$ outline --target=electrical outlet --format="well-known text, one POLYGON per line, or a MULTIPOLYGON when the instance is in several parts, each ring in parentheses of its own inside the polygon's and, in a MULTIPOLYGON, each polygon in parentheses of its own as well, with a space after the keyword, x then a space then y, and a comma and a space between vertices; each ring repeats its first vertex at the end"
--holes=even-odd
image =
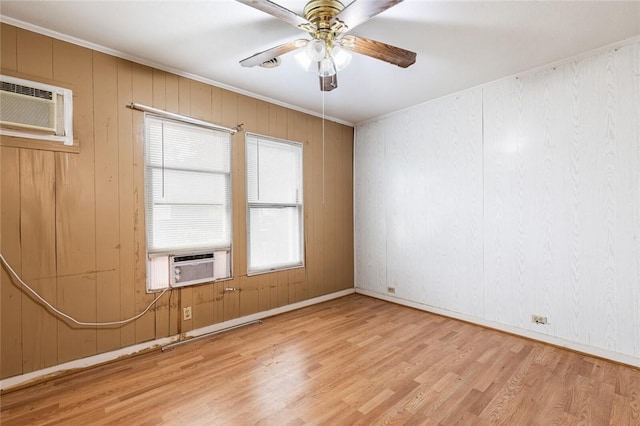
POLYGON ((183 320, 186 321, 191 320, 192 318, 192 309, 190 306, 188 307, 183 308, 183 320))
POLYGON ((387 292, 391 294, 395 294, 396 290, 395 287, 387 287, 387 292))
POLYGON ((533 323, 540 324, 547 324, 547 317, 535 315, 532 315, 531 320, 533 323))

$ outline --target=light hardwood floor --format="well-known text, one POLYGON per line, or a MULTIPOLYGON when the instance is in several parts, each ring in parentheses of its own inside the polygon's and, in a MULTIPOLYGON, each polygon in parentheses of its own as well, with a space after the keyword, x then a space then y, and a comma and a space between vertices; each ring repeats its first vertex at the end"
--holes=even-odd
POLYGON ((4 394, 0 399, 2 425, 71 424, 76 425, 99 424, 213 424, 217 425, 274 424, 409 424, 608 425, 640 425, 640 370, 360 295, 353 295, 271 318, 261 323, 190 343, 165 352, 154 352, 4 394))

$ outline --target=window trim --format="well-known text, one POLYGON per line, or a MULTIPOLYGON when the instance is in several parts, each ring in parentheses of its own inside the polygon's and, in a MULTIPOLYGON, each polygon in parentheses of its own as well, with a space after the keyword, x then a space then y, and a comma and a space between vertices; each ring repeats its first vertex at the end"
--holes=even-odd
POLYGON ((306 266, 306 239, 305 235, 304 210, 304 143, 273 137, 251 132, 245 132, 245 169, 244 173, 245 181, 245 199, 246 207, 245 211, 246 227, 246 260, 247 276, 253 276, 257 275, 303 268, 306 266), (250 269, 251 250, 250 231, 250 210, 255 203, 249 203, 249 188, 248 173, 249 169, 248 152, 249 137, 267 140, 273 142, 300 147, 301 156, 300 160, 301 170, 301 186, 303 194, 302 198, 303 202, 298 204, 292 203, 265 203, 255 206, 258 208, 285 208, 294 207, 299 208, 299 213, 300 251, 301 255, 300 263, 293 264, 287 263, 271 265, 265 268, 250 269))

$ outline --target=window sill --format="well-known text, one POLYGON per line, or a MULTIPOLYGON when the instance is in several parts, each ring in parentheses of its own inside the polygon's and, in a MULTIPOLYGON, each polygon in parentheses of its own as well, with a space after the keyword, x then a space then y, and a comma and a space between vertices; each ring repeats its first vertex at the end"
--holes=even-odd
POLYGON ((34 139, 5 135, 0 136, 0 146, 7 147, 41 150, 60 152, 76 153, 80 153, 79 140, 74 138, 73 145, 64 145, 63 143, 43 140, 34 139))
POLYGON ((296 269, 305 268, 305 264, 302 264, 298 265, 294 265, 274 267, 274 268, 256 270, 247 272, 247 276, 253 276, 271 273, 273 273, 291 270, 296 269))

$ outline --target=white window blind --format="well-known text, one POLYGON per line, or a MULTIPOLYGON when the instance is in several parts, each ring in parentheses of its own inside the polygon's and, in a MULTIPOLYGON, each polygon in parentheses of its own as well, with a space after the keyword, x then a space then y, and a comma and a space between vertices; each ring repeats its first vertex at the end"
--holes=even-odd
POLYGON ((149 253, 176 253, 206 249, 222 249, 231 247, 230 135, 225 132, 147 115, 145 119, 146 133, 146 209, 147 249, 149 253))
POLYGON ((302 144, 272 139, 252 134, 246 134, 247 153, 248 257, 248 273, 254 273, 294 267, 303 265, 303 195, 302 144))

